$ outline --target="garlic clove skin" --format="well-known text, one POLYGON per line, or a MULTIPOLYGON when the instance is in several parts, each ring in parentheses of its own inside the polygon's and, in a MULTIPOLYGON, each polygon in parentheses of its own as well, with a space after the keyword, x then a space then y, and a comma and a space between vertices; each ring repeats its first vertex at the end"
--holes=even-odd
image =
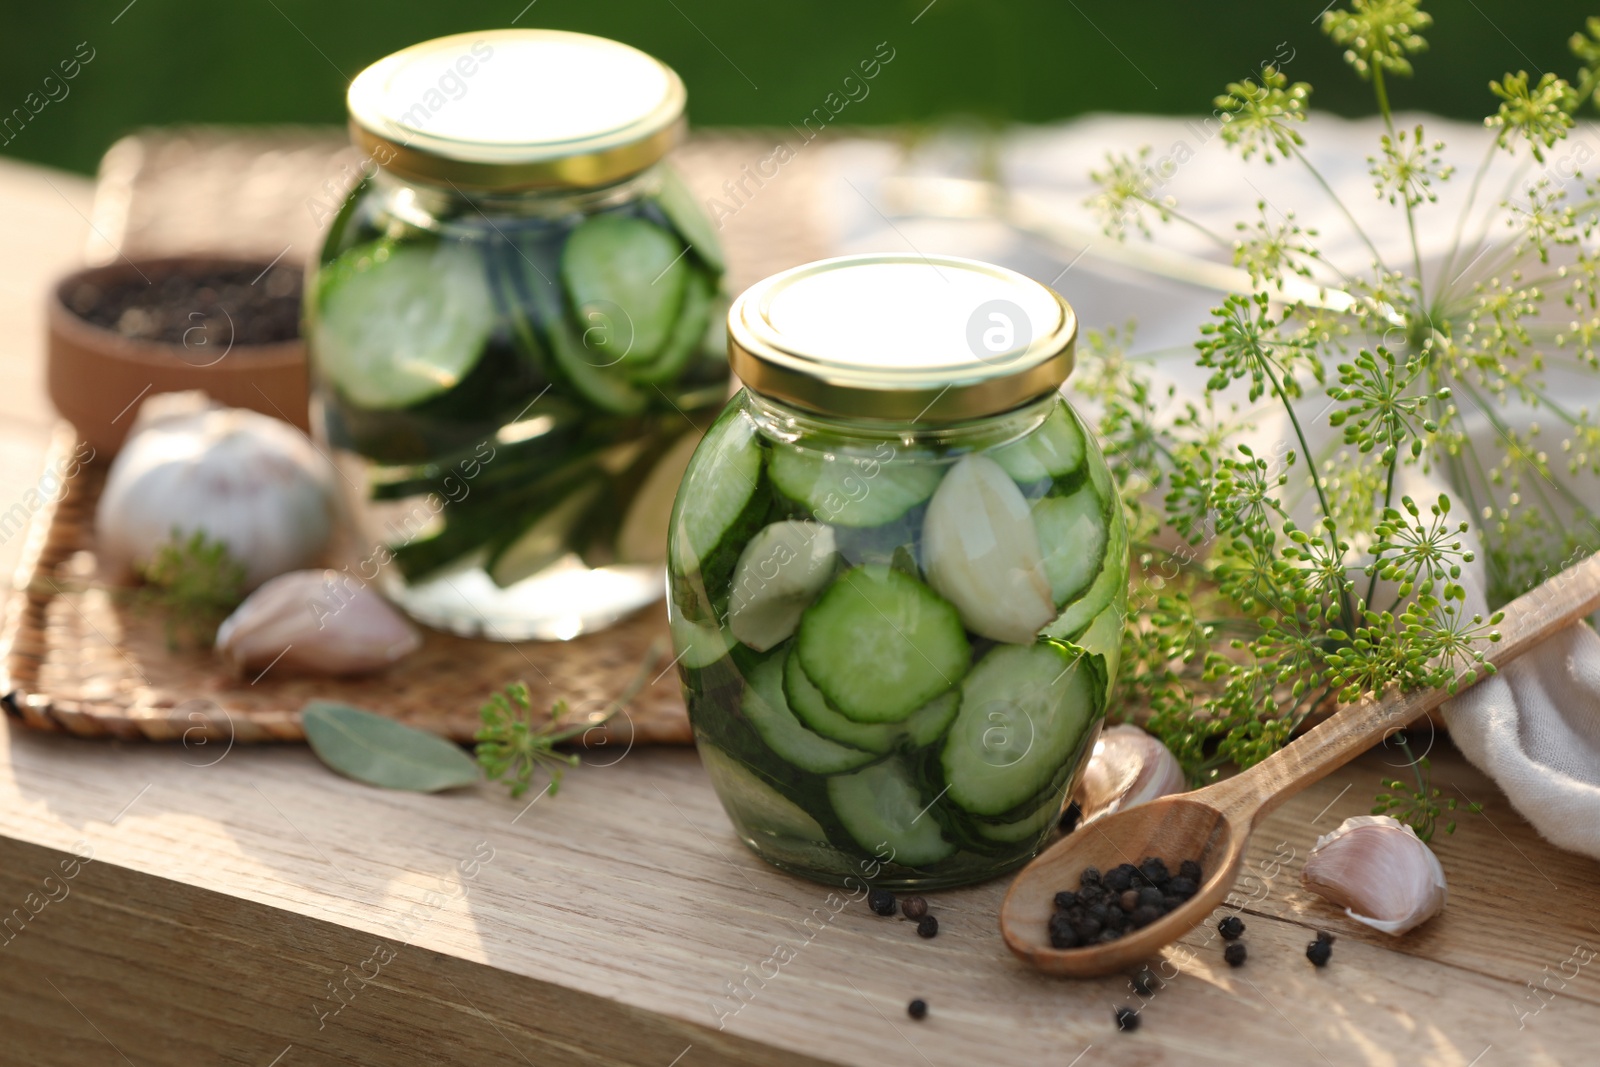
POLYGON ((955 606, 966 628, 982 636, 1006 643, 1032 643, 1039 629, 1054 619, 1055 612, 1038 537, 1026 498, 1000 465, 986 456, 971 454, 957 462, 944 477, 928 505, 922 532, 922 562, 929 585, 955 606))
POLYGON ((1163 743, 1137 726, 1123 724, 1105 729, 1097 741, 1074 795, 1081 812, 1079 827, 1112 813, 1128 809, 1162 796, 1185 791, 1187 786, 1180 764, 1163 743))
POLYGON ((332 570, 303 570, 273 577, 248 597, 218 628, 215 648, 240 672, 269 667, 315 674, 342 675, 366 673, 384 668, 416 650, 423 643, 417 630, 382 597, 347 574, 332 570))
POLYGON ((1319 838, 1301 869, 1303 886, 1344 909, 1351 918, 1396 937, 1430 919, 1446 905, 1447 892, 1444 872, 1436 856, 1410 827, 1388 816, 1360 816, 1348 819, 1335 830, 1319 838))
POLYGON ((154 396, 145 403, 132 433, 112 464, 96 512, 97 549, 110 568, 125 572, 148 564, 177 531, 181 537, 198 531, 226 545, 231 556, 245 568, 247 590, 274 576, 317 563, 333 528, 333 503, 328 464, 304 435, 286 423, 255 412, 214 406, 199 393, 154 396))
POLYGON ((728 628, 739 641, 758 651, 767 651, 792 635, 804 610, 832 577, 838 556, 833 526, 812 521, 793 520, 773 523, 760 530, 747 545, 737 561, 729 604, 728 628))

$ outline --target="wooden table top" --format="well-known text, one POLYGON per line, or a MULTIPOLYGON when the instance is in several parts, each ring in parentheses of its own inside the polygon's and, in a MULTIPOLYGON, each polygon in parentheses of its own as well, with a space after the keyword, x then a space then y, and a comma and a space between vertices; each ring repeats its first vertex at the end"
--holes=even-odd
MULTIPOLYGON (((1448 796, 1485 805, 1434 843, 1450 881, 1450 904, 1442 916, 1401 940, 1364 929, 1298 887, 1299 866, 1317 836, 1366 808, 1399 757, 1374 751, 1285 805, 1258 832, 1241 894, 1250 962, 1232 971, 1208 929, 1184 939, 1197 960, 1156 964, 1171 979, 1148 999, 1137 1034, 1115 1031, 1112 1007, 1139 1002, 1122 979, 1075 981, 1036 977, 1005 952, 995 919, 1004 881, 930 897, 942 926, 936 940, 760 863, 736 839, 691 751, 640 749, 572 772, 560 794, 517 803, 490 787, 437 798, 375 790, 330 774, 302 747, 207 749, 85 742, 12 727, 0 731, 0 1064, 638 1064, 650 1067, 809 1063, 871 1065, 1295 1063, 1497 1065, 1595 1062, 1599 1033, 1600 865, 1548 846, 1441 737, 1433 750, 1435 781, 1448 796), (1317 928, 1339 935, 1331 965, 1316 971, 1302 952, 1317 928), (926 1020, 906 1017, 911 997, 929 1001, 926 1020)), ((42 297, 48 281, 80 259, 89 229, 90 182, 68 175, 0 162, 0 511, 35 480, 53 420, 42 389, 42 297)), ((9 574, 20 537, 0 546, 0 566, 9 574)))

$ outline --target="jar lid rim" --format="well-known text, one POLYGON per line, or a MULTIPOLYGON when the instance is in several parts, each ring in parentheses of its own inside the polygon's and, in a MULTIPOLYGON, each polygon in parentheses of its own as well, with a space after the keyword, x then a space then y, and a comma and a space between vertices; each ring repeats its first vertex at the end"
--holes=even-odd
POLYGON ((681 137, 687 94, 681 79, 668 65, 627 44, 594 35, 548 29, 500 29, 446 36, 408 46, 368 66, 349 85, 347 100, 352 140, 382 166, 404 178, 481 190, 594 187, 618 181, 659 161, 681 137))
POLYGON ((1057 390, 1072 370, 1078 321, 1072 307, 1052 289, 1016 271, 974 259, 914 253, 879 253, 829 258, 793 268, 760 281, 735 299, 728 313, 728 346, 733 372, 754 391, 817 413, 918 423, 947 423, 1001 413, 1057 390))

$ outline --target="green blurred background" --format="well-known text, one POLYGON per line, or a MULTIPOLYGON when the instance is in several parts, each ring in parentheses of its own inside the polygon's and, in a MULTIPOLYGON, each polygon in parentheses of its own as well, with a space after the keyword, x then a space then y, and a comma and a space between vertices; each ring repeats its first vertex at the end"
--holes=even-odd
MULTIPOLYGON (((1348 115, 1371 111, 1371 96, 1315 27, 1322 3, 1278 0, 1197 3, 1192 0, 918 0, 816 0, 775 4, 746 0, 534 0, 347 0, 109 0, 88 4, 5 0, 0 47, 0 114, 9 114, 85 41, 95 56, 68 85, 69 96, 48 104, 0 148, 0 153, 88 172, 114 139, 140 126, 188 122, 263 123, 342 122, 345 82, 368 63, 404 45, 443 34, 512 24, 580 30, 620 39, 656 54, 679 70, 690 88, 692 121, 701 126, 797 123, 884 40, 897 52, 864 101, 846 108, 840 123, 881 124, 943 120, 1047 122, 1090 111, 1200 113, 1227 81, 1241 79, 1281 50, 1291 77, 1314 84, 1313 105, 1348 115)), ((1492 108, 1486 81, 1510 68, 1573 74, 1565 41, 1592 9, 1568 0, 1453 0, 1427 5, 1435 17, 1430 50, 1417 59, 1418 78, 1391 89, 1394 105, 1474 119, 1492 108)))

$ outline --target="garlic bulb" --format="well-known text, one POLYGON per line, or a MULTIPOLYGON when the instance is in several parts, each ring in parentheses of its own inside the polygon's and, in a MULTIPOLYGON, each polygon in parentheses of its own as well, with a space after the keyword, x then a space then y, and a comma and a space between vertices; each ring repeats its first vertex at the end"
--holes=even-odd
POLYGON ((1389 934, 1399 935, 1430 919, 1445 906, 1447 893, 1445 877, 1438 859, 1410 827, 1388 816, 1360 816, 1348 819, 1335 830, 1319 838, 1302 867, 1302 883, 1313 892, 1344 908, 1351 918, 1389 934))
POLYGON ((1135 725, 1117 725, 1105 730, 1097 741, 1074 796, 1081 810, 1080 826, 1106 815, 1133 807, 1161 796, 1184 791, 1187 785, 1179 762, 1160 741, 1135 725))
POLYGON ((971 454, 956 463, 944 477, 929 503, 923 525, 922 543, 923 563, 929 585, 954 605, 967 629, 985 637, 1008 643, 1032 643, 1038 631, 1056 616, 1037 534, 1026 498, 1000 465, 986 456, 971 454))
POLYGON ((332 530, 332 506, 327 463, 300 432, 288 424, 253 411, 216 406, 200 392, 155 395, 145 402, 126 443, 111 465, 95 518, 100 557, 114 568, 125 570, 149 563, 163 544, 198 531, 226 545, 230 555, 246 568, 246 588, 253 588, 275 575, 316 563, 332 530))
POLYGON ((240 671, 274 666, 281 669, 336 675, 363 673, 385 667, 420 647, 421 636, 386 600, 347 574, 331 570, 293 571, 271 579, 249 596, 218 629, 215 647, 240 671))
POLYGON ((749 541, 736 564, 733 589, 730 596, 728 626, 735 638, 758 651, 766 651, 792 635, 804 610, 832 576, 837 556, 833 527, 823 523, 795 520, 777 522, 764 527, 749 541))

